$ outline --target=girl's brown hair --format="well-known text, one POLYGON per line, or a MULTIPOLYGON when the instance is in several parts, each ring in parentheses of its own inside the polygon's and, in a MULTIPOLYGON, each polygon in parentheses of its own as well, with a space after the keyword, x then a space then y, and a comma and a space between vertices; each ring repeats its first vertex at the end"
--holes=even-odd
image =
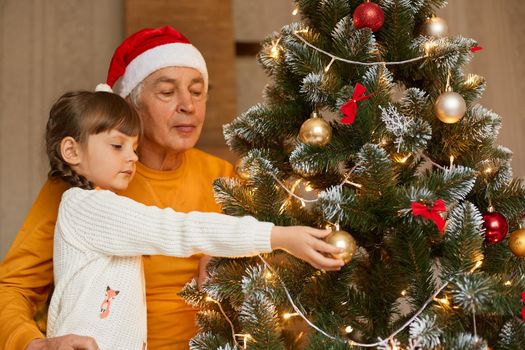
POLYGON ((115 129, 129 136, 141 136, 142 128, 140 119, 136 111, 121 97, 113 93, 105 92, 76 91, 67 93, 60 97, 51 109, 46 129, 46 149, 50 164, 50 170, 48 174, 49 178, 59 178, 73 186, 91 190, 94 186, 84 177, 76 173, 62 158, 60 149, 61 141, 66 137, 71 137, 83 145, 87 140, 88 136, 115 129))

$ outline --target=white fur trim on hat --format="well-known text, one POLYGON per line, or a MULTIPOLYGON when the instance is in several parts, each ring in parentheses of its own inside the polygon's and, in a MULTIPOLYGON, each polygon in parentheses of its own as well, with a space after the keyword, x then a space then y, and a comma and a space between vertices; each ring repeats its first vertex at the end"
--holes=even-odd
POLYGON ((111 87, 107 84, 105 83, 101 83, 96 86, 95 91, 97 92, 101 91, 114 93, 111 87))
POLYGON ((158 46, 144 52, 131 61, 127 66, 124 75, 113 85, 114 91, 124 98, 128 96, 131 91, 150 74, 162 68, 173 66, 194 68, 202 74, 206 91, 208 86, 208 74, 205 60, 199 51, 193 45, 184 43, 172 43, 158 46))

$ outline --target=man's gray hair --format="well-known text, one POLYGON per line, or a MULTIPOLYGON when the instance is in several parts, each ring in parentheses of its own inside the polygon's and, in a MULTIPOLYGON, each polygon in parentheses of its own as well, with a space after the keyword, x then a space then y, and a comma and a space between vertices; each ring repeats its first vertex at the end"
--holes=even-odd
POLYGON ((130 103, 134 109, 138 111, 140 107, 141 103, 141 97, 143 82, 141 82, 130 92, 129 96, 129 99, 130 103))

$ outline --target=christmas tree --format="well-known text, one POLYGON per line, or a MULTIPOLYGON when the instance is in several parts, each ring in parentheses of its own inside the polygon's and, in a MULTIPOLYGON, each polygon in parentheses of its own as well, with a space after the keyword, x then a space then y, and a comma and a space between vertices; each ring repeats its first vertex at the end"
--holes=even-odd
POLYGON ((446 0, 297 0, 298 22, 287 25, 264 41, 258 60, 272 80, 263 93, 263 102, 252 107, 225 127, 225 137, 230 148, 239 154, 238 179, 221 179, 215 182, 216 195, 225 213, 237 216, 249 215, 281 225, 331 226, 335 232, 326 240, 344 248, 345 266, 338 272, 323 272, 282 252, 244 259, 213 259, 209 266, 210 277, 201 290, 193 281, 181 292, 187 301, 200 309, 197 320, 202 331, 191 340, 190 349, 523 349, 525 345, 525 278, 525 231, 518 226, 525 209, 525 188, 520 180, 512 178, 511 151, 495 143, 502 118, 478 104, 486 83, 482 77, 464 73, 464 67, 481 48, 474 39, 448 36, 446 21, 436 16, 436 11, 445 6, 446 0))

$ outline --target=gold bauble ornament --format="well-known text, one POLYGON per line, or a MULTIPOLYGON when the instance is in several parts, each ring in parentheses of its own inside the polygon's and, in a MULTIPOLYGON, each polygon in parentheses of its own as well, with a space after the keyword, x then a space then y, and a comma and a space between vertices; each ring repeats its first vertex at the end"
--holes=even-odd
POLYGON ((356 242, 352 235, 345 231, 340 230, 336 230, 329 234, 324 240, 328 243, 336 246, 343 249, 343 252, 336 254, 332 254, 334 258, 342 259, 345 263, 345 264, 349 262, 352 258, 357 248, 356 242))
POLYGON ((521 228, 517 230, 511 233, 511 234, 508 241, 509 247, 513 254, 519 257, 525 258, 525 228, 521 228))
POLYGON ((431 17, 426 20, 422 25, 421 30, 421 35, 428 36, 436 38, 440 38, 444 37, 448 35, 448 27, 447 23, 443 18, 437 17, 431 17))
POLYGON ((332 133, 332 130, 328 122, 327 122, 322 118, 318 117, 314 112, 312 117, 306 120, 302 125, 299 132, 299 137, 300 141, 308 145, 321 147, 324 146, 330 142, 332 133))
POLYGON ((246 165, 244 160, 241 158, 236 161, 234 167, 236 173, 238 174, 241 179, 246 180, 250 178, 250 172, 246 169, 246 165))
POLYGON ((465 114, 467 109, 465 101, 461 95, 452 91, 448 91, 441 94, 437 99, 435 103, 435 112, 437 116, 442 122, 450 124, 458 122, 465 114))

